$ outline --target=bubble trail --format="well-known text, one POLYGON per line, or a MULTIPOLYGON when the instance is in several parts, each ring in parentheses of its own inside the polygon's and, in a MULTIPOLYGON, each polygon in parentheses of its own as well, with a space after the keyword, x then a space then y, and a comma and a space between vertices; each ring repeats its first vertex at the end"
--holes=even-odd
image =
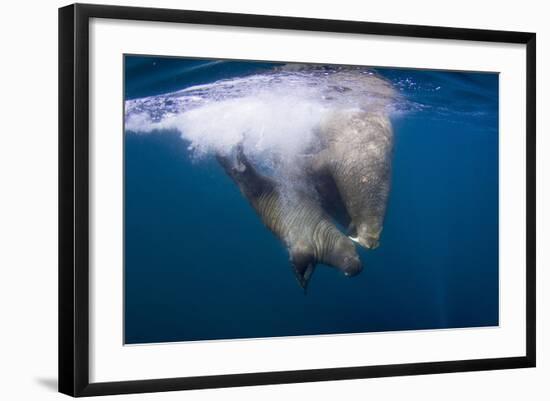
POLYGON ((245 150, 252 154, 262 154, 295 155, 311 146, 315 131, 327 113, 335 110, 352 109, 391 112, 393 105, 400 100, 391 84, 366 68, 358 67, 287 65, 266 73, 217 81, 209 84, 193 86, 176 92, 125 101, 125 131, 142 134, 176 130, 191 143, 191 147, 200 154, 216 152, 226 152, 240 141, 245 140, 245 150))

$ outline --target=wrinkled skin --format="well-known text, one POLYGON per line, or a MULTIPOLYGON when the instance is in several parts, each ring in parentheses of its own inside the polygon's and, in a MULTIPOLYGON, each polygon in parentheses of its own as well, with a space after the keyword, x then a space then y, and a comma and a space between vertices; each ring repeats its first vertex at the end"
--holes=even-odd
POLYGON ((326 207, 339 222, 348 227, 348 233, 351 238, 365 248, 374 249, 378 247, 382 230, 390 188, 391 172, 391 160, 393 144, 393 134, 390 121, 385 115, 355 111, 333 113, 321 126, 319 135, 323 143, 323 149, 314 156, 309 169, 316 182, 317 190, 328 205, 326 207), (334 190, 339 194, 335 200, 334 190))
POLYGON ((218 156, 218 160, 226 172, 239 187, 244 197, 248 200, 263 222, 288 248, 291 262, 300 285, 305 289, 317 263, 325 264, 339 269, 347 276, 354 276, 362 270, 362 266, 353 243, 349 238, 340 232, 313 197, 304 192, 297 191, 291 198, 283 196, 278 183, 271 178, 261 174, 252 166, 243 153, 242 148, 238 148, 236 160, 230 160, 226 157, 218 156))

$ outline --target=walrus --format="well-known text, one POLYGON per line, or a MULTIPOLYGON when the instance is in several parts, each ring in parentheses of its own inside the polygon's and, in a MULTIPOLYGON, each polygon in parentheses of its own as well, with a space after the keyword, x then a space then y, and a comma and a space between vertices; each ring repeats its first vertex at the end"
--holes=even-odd
POLYGON ((282 193, 281 186, 276 180, 257 171, 244 154, 242 146, 237 146, 236 160, 232 160, 226 156, 217 155, 217 160, 235 183, 269 230, 284 243, 289 252, 290 260, 299 283, 301 287, 305 290, 317 264, 323 264, 334 267, 340 270, 347 276, 354 276, 362 270, 362 265, 353 242, 337 228, 315 199, 306 191, 298 190, 289 197, 282 193))
POLYGON ((323 145, 320 151, 313 156, 308 168, 309 174, 314 177, 318 191, 325 204, 325 208, 343 225, 348 227, 348 234, 351 239, 367 249, 378 248, 390 190, 391 168, 391 159, 393 144, 393 133, 391 123, 387 116, 381 113, 372 113, 356 110, 334 112, 321 124, 318 135, 323 145))

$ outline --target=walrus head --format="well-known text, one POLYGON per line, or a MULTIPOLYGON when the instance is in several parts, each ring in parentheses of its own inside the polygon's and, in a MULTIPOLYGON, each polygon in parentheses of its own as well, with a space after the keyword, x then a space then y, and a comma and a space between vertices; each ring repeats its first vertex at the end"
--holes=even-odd
POLYGON ((294 244, 290 251, 291 261, 295 275, 300 285, 305 291, 308 285, 317 263, 325 264, 333 267, 343 272, 345 276, 350 277, 354 276, 360 273, 362 269, 362 264, 356 250, 355 246, 351 240, 345 236, 341 236, 320 260, 315 258, 313 250, 301 244, 294 244))
POLYGON ((360 273, 362 269, 362 264, 355 247, 352 241, 346 237, 341 238, 335 243, 326 259, 326 263, 342 271, 346 276, 351 277, 360 273))
POLYGON ((370 217, 365 224, 361 224, 357 227, 352 230, 349 234, 349 238, 353 241, 368 249, 374 249, 378 248, 380 240, 381 233, 383 228, 382 223, 382 219, 375 217, 370 217))

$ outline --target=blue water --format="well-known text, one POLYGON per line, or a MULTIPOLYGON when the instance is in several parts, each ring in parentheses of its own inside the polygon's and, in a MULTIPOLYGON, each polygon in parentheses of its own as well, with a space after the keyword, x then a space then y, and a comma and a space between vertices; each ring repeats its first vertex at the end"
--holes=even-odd
MULTIPOLYGON (((124 133, 125 232, 125 340, 126 344, 158 342, 223 339, 489 326, 498 325, 498 74, 375 68, 375 72, 390 81, 404 98, 406 111, 392 117, 395 137, 391 193, 380 247, 375 250, 358 249, 365 268, 360 275, 348 279, 336 270, 319 265, 305 294, 299 286, 290 267, 286 248, 263 225, 254 211, 212 156, 196 159, 178 132, 144 135, 124 133)), ((125 98, 130 99, 172 92, 195 85, 267 71, 276 66, 269 63, 240 62, 125 56, 125 98)))

